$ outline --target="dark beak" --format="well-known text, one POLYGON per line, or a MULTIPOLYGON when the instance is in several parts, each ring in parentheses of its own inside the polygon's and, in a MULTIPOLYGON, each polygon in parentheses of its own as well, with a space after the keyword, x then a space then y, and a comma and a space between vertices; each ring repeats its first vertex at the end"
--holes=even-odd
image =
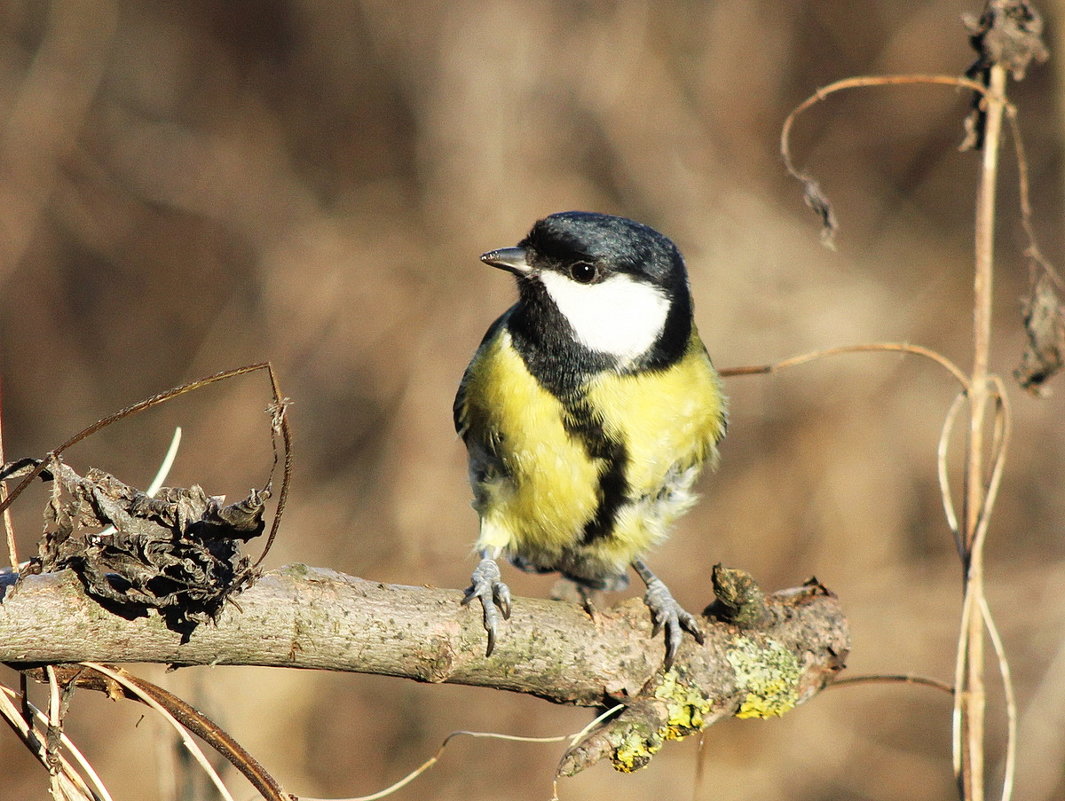
POLYGON ((485 263, 498 268, 507 270, 519 276, 528 275, 532 269, 526 260, 527 254, 525 249, 521 247, 512 247, 494 250, 483 254, 480 258, 485 263))

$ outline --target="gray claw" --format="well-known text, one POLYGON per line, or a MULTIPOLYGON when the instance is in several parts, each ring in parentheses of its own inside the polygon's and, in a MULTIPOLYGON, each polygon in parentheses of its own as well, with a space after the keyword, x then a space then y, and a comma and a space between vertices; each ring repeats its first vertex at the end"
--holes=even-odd
POLYGON ((467 605, 476 597, 480 601, 483 612, 483 624, 488 636, 486 657, 491 655, 495 646, 498 622, 500 611, 504 619, 508 619, 511 612, 511 598, 509 588, 501 579, 501 574, 498 565, 493 559, 484 558, 475 569, 472 575, 470 587, 466 589, 462 604, 467 605))
POLYGON ((700 645, 704 642, 704 637, 698 626, 697 619, 678 604, 665 584, 651 573, 642 563, 633 563, 648 587, 643 598, 652 615, 653 626, 652 637, 664 629, 666 650, 664 666, 667 671, 672 667, 676 654, 683 639, 683 630, 688 631, 700 645))
MULTIPOLYGON (((492 596, 494 605, 498 607, 501 612, 504 619, 509 619, 511 612, 511 597, 509 587, 499 579, 492 586, 492 596)), ((492 562, 493 566, 497 563, 492 562)))

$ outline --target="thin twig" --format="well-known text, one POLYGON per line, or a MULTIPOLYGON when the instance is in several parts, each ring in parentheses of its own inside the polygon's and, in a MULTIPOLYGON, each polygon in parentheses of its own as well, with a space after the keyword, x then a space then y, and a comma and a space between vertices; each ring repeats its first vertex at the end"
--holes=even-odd
MULTIPOLYGON (((8 495, 7 480, 0 480, 0 506, 2 506, 2 518, 6 538, 9 560, 12 570, 17 571, 20 564, 15 541, 14 530, 10 509, 5 505, 8 495)), ((2 381, 0 381, 0 465, 5 463, 3 439, 3 402, 2 381)))
POLYGON ((782 126, 780 141, 780 149, 786 168, 793 177, 801 177, 800 173, 794 168, 790 152, 790 134, 796 118, 813 105, 823 101, 832 94, 847 89, 877 86, 902 85, 944 85, 971 90, 987 97, 991 90, 980 82, 970 79, 953 75, 927 74, 899 74, 901 75, 856 76, 840 80, 819 88, 791 111, 782 126))
MULTIPOLYGON (((239 770, 258 792, 268 801, 284 801, 289 797, 277 781, 236 740, 210 719, 182 699, 146 680, 122 671, 124 686, 135 685, 139 691, 127 693, 127 697, 141 702, 146 696, 168 713, 183 729, 196 735, 239 770)), ((73 670, 67 665, 67 682, 111 694, 113 687, 110 682, 90 669, 73 670)))
POLYGON ((1001 801, 1011 801, 1015 775, 1018 719, 1016 699, 1014 691, 1011 672, 1004 646, 986 600, 981 598, 981 614, 996 656, 1004 692, 1007 717, 1007 736, 1001 801))
MULTIPOLYGON (((182 429, 175 426, 175 431, 167 451, 155 475, 144 494, 149 497, 154 497, 165 481, 172 467, 180 445, 182 429)), ((100 531, 97 536, 101 537, 113 535, 117 531, 113 524, 100 531)))
POLYGON ((180 426, 176 427, 170 444, 162 462, 159 467, 155 476, 145 492, 148 496, 153 497, 160 489, 168 476, 176 457, 181 442, 182 430, 180 426))
POLYGON ((840 80, 820 89, 793 109, 786 119, 781 130, 780 151, 783 162, 789 174, 802 184, 805 202, 821 219, 821 238, 823 243, 832 248, 837 225, 831 203, 812 176, 797 169, 793 162, 790 147, 791 130, 798 116, 833 93, 846 89, 896 85, 944 85, 973 90, 988 99, 992 90, 977 81, 952 75, 909 74, 911 75, 858 76, 840 80))
POLYGON ((300 796, 298 801, 375 801, 393 794, 427 771, 437 763, 452 740, 459 737, 483 738, 528 743, 552 743, 570 741, 571 746, 575 745, 599 723, 617 712, 623 706, 617 705, 605 711, 591 721, 577 733, 572 735, 560 735, 545 737, 533 737, 487 732, 460 730, 449 733, 443 740, 435 753, 407 775, 388 787, 370 795, 338 799, 321 799, 300 796))
POLYGON ((969 399, 970 418, 966 451, 962 524, 963 541, 966 546, 965 589, 962 667, 958 694, 960 719, 956 736, 960 741, 959 783, 965 801, 985 801, 984 750, 986 699, 984 684, 984 629, 982 615, 978 613, 984 596, 983 573, 983 541, 990 512, 985 475, 984 430, 990 383, 989 372, 992 316, 995 202, 1007 72, 1004 66, 996 64, 989 68, 988 91, 984 93, 985 113, 982 161, 977 191, 974 242, 975 259, 974 272, 973 362, 970 378, 969 399))
POLYGON ((177 731, 187 749, 209 778, 225 801, 235 801, 229 792, 203 752, 185 728, 160 704, 150 694, 145 692, 136 682, 129 681, 126 676, 101 664, 90 662, 82 662, 81 664, 106 676, 124 687, 161 715, 165 721, 177 731))
POLYGON ((289 400, 282 395, 277 377, 270 362, 262 362, 223 371, 176 387, 143 400, 101 419, 82 430, 48 453, 22 479, 7 498, 0 499, 0 512, 5 511, 16 498, 63 452, 83 439, 120 420, 213 383, 260 370, 266 370, 271 383, 272 399, 270 405, 273 454, 273 460, 267 483, 268 489, 272 484, 274 472, 280 461, 277 446, 277 436, 281 437, 284 453, 281 483, 273 521, 263 551, 253 567, 259 567, 276 537, 286 504, 292 469, 291 437, 286 411, 289 400))
POLYGON ((987 97, 990 91, 988 87, 977 81, 953 75, 923 74, 902 74, 900 75, 856 76, 840 80, 819 88, 791 111, 782 126, 780 141, 780 149, 786 168, 792 176, 798 178, 802 177, 800 172, 794 168, 790 152, 790 134, 796 118, 813 105, 823 101, 832 94, 847 89, 877 86, 900 85, 944 85, 971 90, 987 97))
POLYGON ((1018 172, 1018 196, 1021 213, 1021 225, 1028 242, 1025 253, 1033 263, 1037 264, 1059 289, 1065 290, 1065 282, 1040 250, 1032 220, 1033 215, 1030 198, 1029 166, 1022 137, 1016 108, 1011 105, 1006 105, 1006 119, 1010 126, 1010 130, 1018 172))
POLYGON ((24 477, 11 493, 11 497, 0 504, 0 508, 7 508, 10 504, 48 465, 55 458, 80 441, 102 429, 118 421, 202 387, 216 382, 255 371, 269 368, 269 362, 264 362, 224 371, 196 380, 147 398, 99 420, 78 432, 49 453, 24 477))
POLYGON ((986 537, 990 519, 990 511, 994 505, 1000 485, 1005 463, 1005 458, 1012 429, 1011 412, 1005 387, 1000 377, 992 375, 988 381, 996 387, 992 397, 995 402, 994 426, 989 461, 991 465, 990 474, 983 489, 983 500, 977 520, 972 549, 982 548, 986 537))
MULTIPOLYGON (((78 764, 88 781, 92 783, 94 789, 90 792, 87 786, 83 787, 86 795, 98 796, 101 801, 113 801, 112 797, 96 771, 82 753, 65 733, 60 732, 60 740, 62 745, 71 755, 78 764)), ((31 704, 30 707, 35 718, 46 726, 48 718, 37 708, 31 704)), ((9 687, 0 686, 0 694, 14 699, 18 694, 9 687)), ((78 775, 69 764, 64 764, 64 770, 69 774, 74 776, 78 775)), ((9 705, 5 705, 0 714, 5 714, 9 705)))
MULTIPOLYGON (((44 714, 23 699, 12 689, 0 686, 0 718, 6 721, 19 738, 24 742, 30 752, 44 767, 48 767, 47 756, 43 742, 31 724, 34 716, 47 726, 47 719, 44 714), (13 703, 12 699, 19 699, 22 707, 29 707, 31 723, 27 723, 22 711, 13 703)), ((98 794, 93 793, 76 770, 61 755, 62 775, 65 783, 64 792, 69 796, 95 800, 112 801, 95 773, 74 746, 62 734, 62 741, 102 791, 98 794)))
MULTIPOLYGON (((978 520, 975 543, 980 546, 986 534, 989 517, 986 511, 993 507, 1001 481, 1011 430, 1011 414, 1005 387, 1000 377, 992 375, 988 380, 996 387, 993 396, 996 403, 990 460, 992 469, 984 490, 984 503, 978 520)), ((950 407, 944 421, 937 450, 937 468, 944 512, 951 530, 959 556, 964 563, 972 546, 965 543, 962 538, 949 486, 948 461, 949 441, 957 415, 965 398, 965 394, 959 394, 950 407)))
POLYGON ((965 546, 962 539, 957 516, 950 487, 948 466, 948 452, 950 439, 956 419, 966 398, 965 393, 959 393, 955 398, 945 417, 937 447, 937 464, 938 476, 944 513, 953 537, 959 558, 965 560, 965 546))
POLYGON ((62 721, 60 695, 61 691, 59 685, 54 666, 48 665, 44 667, 48 680, 49 700, 48 709, 47 730, 45 738, 45 753, 49 777, 50 793, 55 801, 61 801, 65 796, 62 785, 61 776, 62 772, 57 752, 60 741, 58 734, 62 731, 62 721))
POLYGON ((945 692, 949 695, 954 695, 954 689, 952 685, 939 679, 912 674, 870 674, 836 678, 827 688, 849 685, 872 683, 898 683, 922 685, 945 692))
POLYGON ((276 436, 281 435, 284 459, 282 469, 282 478, 273 522, 267 540, 259 557, 252 567, 257 568, 261 565, 275 540, 286 505, 293 465, 291 434, 288 422, 287 408, 291 401, 282 394, 278 379, 271 363, 266 361, 265 366, 271 383, 272 401, 268 408, 271 415, 273 456, 273 460, 270 474, 272 483, 273 474, 278 464, 278 451, 276 445, 276 436))
POLYGON ((935 351, 926 347, 904 343, 885 342, 843 346, 813 351, 788 358, 771 364, 723 368, 718 372, 724 377, 766 374, 807 363, 818 359, 842 354, 866 352, 897 352, 913 354, 932 360, 947 370, 959 383, 963 389, 968 390, 969 379, 951 360, 935 351))

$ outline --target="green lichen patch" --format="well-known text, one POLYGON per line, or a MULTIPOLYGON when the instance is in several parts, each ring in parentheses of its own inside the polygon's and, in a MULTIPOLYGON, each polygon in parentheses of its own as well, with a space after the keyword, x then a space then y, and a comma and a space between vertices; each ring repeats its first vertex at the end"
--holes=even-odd
MULTIPOLYGON (((637 723, 623 728, 615 741, 612 756, 613 767, 622 772, 632 772, 646 765, 660 749, 666 740, 677 740, 701 730, 711 709, 711 701, 696 688, 683 682, 675 671, 671 670, 664 675, 653 693, 654 699, 665 704, 664 715, 654 714, 655 721, 664 719, 664 723, 656 727, 637 723)), ((655 703, 655 709, 661 708, 655 703)))
POLYGON ((736 637, 734 645, 727 653, 727 657, 735 672, 739 686, 748 692, 736 716, 740 718, 767 718, 780 716, 794 707, 798 701, 798 686, 801 670, 798 660, 791 651, 772 639, 766 639, 763 645, 747 637, 736 637))
POLYGON ((702 729, 704 725, 704 721, 711 708, 710 700, 695 687, 678 681, 678 674, 671 670, 663 676, 662 681, 655 690, 654 696, 666 702, 668 710, 667 724, 660 732, 665 739, 680 739, 702 729))
POLYGON ((626 731, 617 744, 612 755, 612 764, 618 772, 631 773, 645 766, 662 746, 663 740, 659 733, 648 731, 645 727, 635 726, 626 731))

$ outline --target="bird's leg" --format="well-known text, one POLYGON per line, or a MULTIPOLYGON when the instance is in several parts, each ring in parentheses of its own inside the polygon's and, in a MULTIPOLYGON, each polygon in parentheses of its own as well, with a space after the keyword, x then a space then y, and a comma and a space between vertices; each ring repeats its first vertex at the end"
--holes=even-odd
POLYGON ((483 612, 483 624, 488 636, 486 656, 490 656, 494 650, 498 623, 500 612, 504 619, 508 619, 511 612, 511 598, 508 586, 502 581, 499 566, 488 550, 484 549, 480 552, 482 559, 473 572, 470 587, 466 589, 462 604, 466 605, 476 598, 480 601, 483 612))
POLYGON ((586 583, 570 577, 562 577, 553 585, 550 595, 551 599, 580 605, 592 620, 596 620, 596 598, 602 593, 596 588, 590 587, 586 583))
POLYGON ((682 629, 688 631, 700 645, 704 642, 703 635, 698 626, 697 619, 678 604, 665 584, 655 576, 642 560, 636 559, 631 564, 646 585, 644 600, 652 615, 653 625, 652 637, 664 629, 666 652, 664 666, 667 671, 671 668, 683 637, 682 629))
POLYGON ((595 600, 599 592, 583 584, 576 584, 578 595, 580 599, 582 608, 592 621, 596 621, 596 611, 595 600))

